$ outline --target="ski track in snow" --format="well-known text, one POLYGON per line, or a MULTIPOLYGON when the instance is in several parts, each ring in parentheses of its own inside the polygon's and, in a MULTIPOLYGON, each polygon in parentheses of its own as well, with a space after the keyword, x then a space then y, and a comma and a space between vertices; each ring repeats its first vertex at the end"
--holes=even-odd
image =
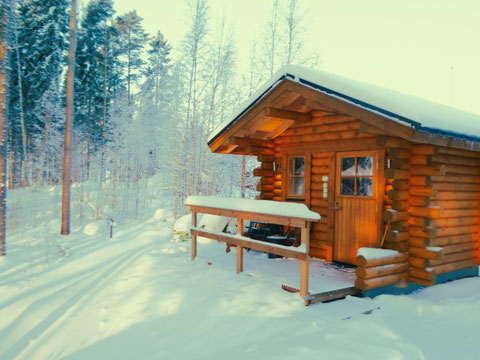
MULTIPOLYGON (((407 296, 380 296, 374 299, 349 297, 344 300, 305 307, 298 294, 291 294, 279 289, 284 279, 292 279, 292 271, 298 267, 297 261, 267 260, 266 255, 253 252, 245 253, 245 273, 235 275, 235 251, 226 255, 224 247, 216 242, 199 242, 198 258, 190 262, 189 243, 171 242, 171 224, 152 219, 143 222, 133 222, 116 229, 113 240, 102 232, 87 237, 81 227, 62 244, 71 250, 71 256, 65 258, 58 255, 48 262, 38 259, 36 255, 45 253, 35 248, 42 242, 35 242, 24 248, 11 243, 12 255, 0 260, 0 359, 248 359, 444 359, 480 359, 477 330, 480 322, 480 279, 467 279, 435 287, 407 296)), ((21 237, 36 236, 34 231, 23 233, 21 237)), ((320 275, 315 281, 324 281, 320 275)))

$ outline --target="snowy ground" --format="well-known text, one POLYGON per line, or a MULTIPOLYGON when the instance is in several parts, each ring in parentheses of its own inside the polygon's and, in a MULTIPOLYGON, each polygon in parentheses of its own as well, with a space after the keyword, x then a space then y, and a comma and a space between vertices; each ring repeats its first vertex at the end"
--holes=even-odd
MULTIPOLYGON (((279 283, 295 281, 298 263, 294 261, 267 260, 265 255, 251 252, 245 255, 245 273, 235 275, 235 250, 227 255, 222 244, 205 242, 199 243, 199 255, 196 261, 190 262, 189 242, 172 242, 172 223, 158 213, 148 220, 131 222, 115 229, 114 238, 109 240, 108 227, 103 222, 78 225, 71 236, 63 237, 56 234, 59 224, 58 220, 47 220, 34 228, 23 228, 9 234, 8 256, 0 259, 0 359, 324 359, 480 359, 479 339, 480 321, 480 278, 466 279, 430 288, 409 296, 381 296, 372 300, 352 297, 339 301, 305 307, 298 294, 290 294, 280 289, 279 283), (374 308, 370 315, 361 314, 374 308)), ((312 265, 312 284, 318 284, 328 275, 321 275, 325 269, 319 263, 312 265)))

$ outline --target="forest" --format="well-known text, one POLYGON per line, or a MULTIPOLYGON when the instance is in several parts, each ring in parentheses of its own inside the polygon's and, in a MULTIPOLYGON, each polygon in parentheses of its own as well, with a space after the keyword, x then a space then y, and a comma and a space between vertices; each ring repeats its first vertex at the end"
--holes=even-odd
POLYGON ((207 0, 190 0, 185 2, 184 20, 189 26, 181 42, 173 44, 161 33, 161 23, 156 34, 148 34, 142 24, 142 18, 134 11, 117 15, 112 0, 91 0, 78 12, 76 0, 3 0, 2 5, 2 74, 5 88, 2 117, 5 132, 3 146, 5 186, 10 190, 25 188, 36 191, 42 187, 60 185, 64 177, 66 119, 68 111, 68 83, 67 78, 69 47, 74 50, 71 136, 68 146, 71 150, 69 184, 76 187, 69 205, 77 217, 92 217, 120 222, 143 216, 151 211, 150 203, 157 189, 162 189, 177 218, 185 213, 184 199, 191 194, 253 196, 255 189, 251 175, 255 160, 239 157, 211 155, 206 143, 209 134, 283 64, 292 63, 316 66, 318 58, 304 49, 306 11, 298 0, 281 1, 272 0, 268 13, 263 16, 262 31, 251 40, 251 51, 247 73, 239 73, 235 29, 224 15, 212 14, 207 0))

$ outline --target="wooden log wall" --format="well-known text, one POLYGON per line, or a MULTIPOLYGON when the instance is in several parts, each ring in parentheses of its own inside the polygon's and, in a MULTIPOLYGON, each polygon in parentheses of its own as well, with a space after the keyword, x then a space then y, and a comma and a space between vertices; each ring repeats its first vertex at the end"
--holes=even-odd
POLYGON ((257 199, 268 200, 281 201, 282 183, 282 178, 281 172, 279 168, 274 170, 274 162, 279 165, 281 162, 281 158, 275 157, 275 155, 258 155, 257 160, 261 163, 260 167, 253 170, 253 175, 260 178, 259 182, 256 189, 261 193, 256 197, 257 199))
POLYGON ((408 241, 409 235, 409 214, 408 214, 410 191, 411 186, 409 181, 411 166, 411 144, 396 138, 379 138, 379 141, 383 141, 387 147, 386 154, 386 163, 387 167, 385 171, 386 183, 384 207, 385 208, 384 217, 385 225, 384 223, 383 248, 392 249, 406 254, 410 246, 408 241))
POLYGON ((357 266, 356 271, 356 276, 355 287, 361 290, 368 290, 384 286, 406 283, 407 282, 409 266, 407 253, 404 252, 393 255, 380 258, 368 258, 361 255, 357 255, 356 262, 357 266))
POLYGON ((314 223, 311 230, 310 245, 310 254, 314 257, 325 259, 329 257, 333 247, 333 243, 328 239, 329 215, 329 202, 328 197, 330 189, 329 179, 329 164, 331 159, 332 153, 313 153, 311 163, 311 192, 310 207, 312 211, 318 212, 321 216, 320 222, 314 223))
POLYGON ((410 265, 409 280, 424 285, 434 285, 437 275, 469 267, 478 265, 478 251, 480 216, 480 153, 464 150, 420 144, 412 145, 410 188, 410 195, 408 212, 410 255, 409 261, 410 265))
POLYGON ((333 204, 334 198, 335 166, 331 167, 330 164, 335 161, 335 150, 345 151, 354 149, 348 149, 349 141, 371 140, 374 142, 377 135, 373 130, 357 119, 350 116, 337 114, 333 115, 327 115, 323 112, 313 110, 312 115, 312 120, 308 122, 297 122, 274 139, 274 145, 275 154, 279 156, 288 155, 300 155, 310 157, 311 161, 311 170, 308 189, 305 202, 311 210, 319 213, 322 217, 320 222, 312 224, 310 243, 310 256, 333 261, 333 231, 334 219, 333 206, 329 206, 329 202, 333 204), (332 147, 332 151, 321 145, 327 142, 336 143, 332 147), (317 145, 324 148, 316 150, 317 145), (333 148, 340 145, 337 150, 333 148))

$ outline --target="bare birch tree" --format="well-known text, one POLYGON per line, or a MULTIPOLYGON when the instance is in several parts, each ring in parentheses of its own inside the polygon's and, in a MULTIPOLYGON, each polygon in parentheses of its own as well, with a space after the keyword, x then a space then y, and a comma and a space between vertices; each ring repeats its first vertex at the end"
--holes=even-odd
POLYGON ((71 0, 70 21, 69 50, 68 59, 67 82, 66 111, 65 134, 64 159, 63 180, 62 209, 62 220, 61 235, 67 235, 70 233, 70 191, 71 169, 71 133, 73 118, 74 81, 75 56, 76 46, 77 27, 76 22, 76 12, 77 0, 71 0))
POLYGON ((281 34, 280 33, 279 14, 280 10, 279 5, 279 0, 273 0, 271 9, 270 14, 270 18, 266 25, 263 48, 265 53, 264 54, 263 63, 268 77, 272 76, 277 69, 279 65, 279 50, 281 34))

